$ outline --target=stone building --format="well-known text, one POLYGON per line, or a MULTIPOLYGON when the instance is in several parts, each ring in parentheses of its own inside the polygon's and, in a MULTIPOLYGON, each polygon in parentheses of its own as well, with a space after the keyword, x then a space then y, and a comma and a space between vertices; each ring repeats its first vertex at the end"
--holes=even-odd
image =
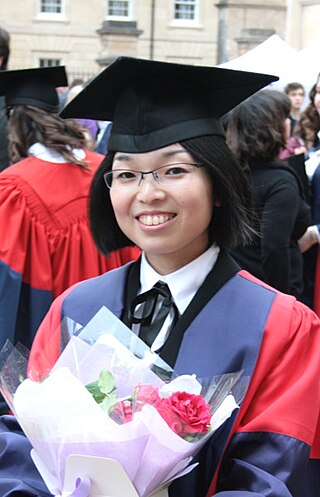
POLYGON ((101 70, 119 55, 125 55, 185 63, 212 65, 232 59, 260 43, 275 32, 295 48, 301 49, 319 37, 320 0, 130 0, 91 0, 87 2, 76 0, 0 0, 0 24, 11 33, 11 52, 10 69, 61 64, 66 64, 70 80, 77 77, 87 79, 101 70))

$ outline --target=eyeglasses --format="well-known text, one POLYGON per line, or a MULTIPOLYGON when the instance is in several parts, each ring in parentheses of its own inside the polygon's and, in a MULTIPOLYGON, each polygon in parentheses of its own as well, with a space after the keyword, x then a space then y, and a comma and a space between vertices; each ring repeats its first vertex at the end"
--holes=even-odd
POLYGON ((139 171, 128 169, 115 169, 104 174, 104 181, 109 189, 131 189, 138 188, 145 176, 151 174, 157 183, 164 186, 171 186, 184 184, 191 181, 194 171, 198 168, 203 167, 203 165, 190 163, 173 163, 155 169, 151 171, 139 171))

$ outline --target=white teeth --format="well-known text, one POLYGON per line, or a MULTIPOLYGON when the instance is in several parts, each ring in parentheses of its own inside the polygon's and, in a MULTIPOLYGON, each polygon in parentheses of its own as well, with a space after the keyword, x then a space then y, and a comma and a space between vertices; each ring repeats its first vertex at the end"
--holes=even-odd
POLYGON ((169 220, 170 218, 170 216, 166 215, 144 215, 139 217, 139 219, 141 223, 149 226, 158 225, 162 224, 169 220))

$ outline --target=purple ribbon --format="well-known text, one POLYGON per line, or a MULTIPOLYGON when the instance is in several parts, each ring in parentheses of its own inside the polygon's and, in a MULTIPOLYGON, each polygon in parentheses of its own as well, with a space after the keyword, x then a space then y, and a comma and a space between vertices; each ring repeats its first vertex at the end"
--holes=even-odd
POLYGON ((90 497, 91 487, 91 483, 90 479, 86 476, 81 476, 83 477, 79 477, 76 479, 75 488, 67 497, 90 497))

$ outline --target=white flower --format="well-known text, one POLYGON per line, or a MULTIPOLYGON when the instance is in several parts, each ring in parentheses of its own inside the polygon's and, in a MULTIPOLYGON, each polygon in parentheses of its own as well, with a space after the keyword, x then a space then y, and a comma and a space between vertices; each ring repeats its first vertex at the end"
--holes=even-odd
POLYGON ((201 393, 202 385, 197 381, 195 373, 191 375, 182 375, 178 377, 173 380, 168 384, 166 384, 159 389, 159 393, 160 397, 164 398, 169 397, 175 392, 186 392, 192 394, 198 395, 201 393))

